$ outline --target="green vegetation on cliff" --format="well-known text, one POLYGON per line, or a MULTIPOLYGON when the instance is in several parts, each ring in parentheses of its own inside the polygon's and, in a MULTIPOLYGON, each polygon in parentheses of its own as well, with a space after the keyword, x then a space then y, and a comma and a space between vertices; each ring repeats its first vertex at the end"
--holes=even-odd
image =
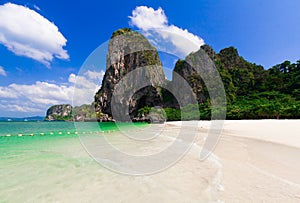
POLYGON ((120 29, 119 29, 113 32, 111 38, 115 37, 119 35, 123 35, 124 34, 133 32, 134 31, 130 28, 122 28, 120 29))
POLYGON ((217 57, 216 64, 224 83, 228 99, 227 112, 227 119, 262 119, 283 118, 287 118, 291 119, 300 118, 300 103, 299 99, 300 87, 300 61, 293 63, 286 61, 280 64, 278 64, 267 70, 265 70, 262 66, 247 62, 246 60, 239 56, 237 50, 232 47, 221 50, 217 57), (233 84, 228 84, 228 78, 233 84), (227 75, 227 80, 223 77, 227 75))
MULTIPOLYGON (((278 64, 267 70, 263 67, 254 63, 250 63, 240 56, 235 48, 231 47, 221 50, 218 54, 214 52, 212 48, 206 45, 202 47, 214 62, 223 82, 227 98, 227 119, 293 119, 300 118, 300 60, 295 63, 288 61, 278 64)), ((204 86, 202 92, 207 99, 203 102, 199 104, 200 115, 201 119, 210 119, 211 112, 209 95, 204 86)), ((164 108, 168 116, 168 120, 180 120, 180 111, 177 109, 164 108)), ((191 74, 189 82, 192 87, 197 83, 204 84, 203 81, 199 81, 201 77, 195 77, 191 74)), ((176 64, 175 71, 180 72, 184 67, 184 60, 179 60, 176 64)), ((193 114, 192 109, 190 112, 190 119, 197 119, 193 114)))

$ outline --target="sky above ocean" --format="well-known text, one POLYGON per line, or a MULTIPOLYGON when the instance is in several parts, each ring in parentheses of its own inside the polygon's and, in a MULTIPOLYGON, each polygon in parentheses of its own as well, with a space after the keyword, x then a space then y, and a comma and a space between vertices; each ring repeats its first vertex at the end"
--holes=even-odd
MULTIPOLYGON (((298 21, 300 17, 300 1, 259 0, 247 1, 206 1, 202 0, 194 1, 164 1, 151 0, 141 1, 101 1, 93 0, 63 1, 53 0, 49 1, 29 0, 1 1, 0 0, 0 116, 23 116, 44 115, 47 108, 52 105, 63 103, 72 103, 73 92, 75 83, 80 84, 80 92, 84 93, 82 102, 92 102, 94 92, 100 87, 106 65, 99 60, 98 66, 83 72, 82 67, 87 59, 95 49, 104 44, 110 39, 112 32, 120 28, 128 27, 146 34, 152 29, 165 29, 168 33, 155 32, 156 36, 168 40, 179 57, 183 57, 203 44, 208 44, 218 51, 229 46, 234 46, 246 60, 260 64, 267 68, 286 60, 296 61, 300 59, 299 52, 300 42, 298 21), (174 36, 174 34, 190 40, 193 44, 183 43, 174 36)), ((163 63, 171 70, 177 57, 166 57, 162 54, 163 63)))

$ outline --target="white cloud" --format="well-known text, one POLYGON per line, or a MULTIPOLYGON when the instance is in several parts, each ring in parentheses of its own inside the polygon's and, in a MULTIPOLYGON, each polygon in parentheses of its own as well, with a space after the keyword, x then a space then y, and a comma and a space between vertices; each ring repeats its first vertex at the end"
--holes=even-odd
POLYGON ((178 27, 174 25, 170 25, 166 16, 163 9, 158 7, 157 11, 150 7, 144 6, 137 6, 132 12, 132 16, 129 16, 131 25, 141 29, 143 33, 153 44, 157 45, 159 49, 163 49, 160 51, 167 51, 168 47, 170 50, 170 46, 166 44, 169 43, 172 45, 172 48, 175 48, 178 55, 184 57, 190 53, 199 50, 200 46, 204 44, 204 40, 196 35, 190 33, 187 29, 183 29, 178 27))
POLYGON ((48 107, 57 104, 63 104, 67 103, 76 106, 84 104, 89 104, 94 101, 94 97, 95 93, 99 90, 100 86, 104 73, 103 71, 98 72, 90 71, 89 70, 80 75, 70 74, 68 78, 68 83, 64 84, 56 84, 52 82, 44 82, 38 81, 33 84, 26 85, 22 84, 17 84, 13 83, 8 86, 0 86, 0 112, 17 112, 35 113, 44 114, 48 107))
POLYGON ((104 76, 105 73, 102 69, 99 73, 99 71, 93 71, 89 70, 85 72, 85 75, 90 79, 95 80, 102 81, 102 80, 104 76))
POLYGON ((34 112, 32 113, 39 112, 43 109, 28 107, 21 104, 20 105, 14 104, 5 104, 7 105, 0 104, 0 110, 1 108, 6 109, 12 109, 17 112, 25 113, 34 112))
POLYGON ((76 88, 79 89, 83 89, 81 88, 88 89, 92 89, 97 87, 96 83, 95 83, 91 80, 87 78, 84 76, 76 76, 75 74, 71 74, 69 77, 69 82, 74 83, 76 88))
POLYGON ((88 70, 88 71, 83 74, 84 75, 77 76, 74 74, 70 74, 68 80, 70 83, 74 83, 76 88, 84 88, 88 89, 99 88, 99 85, 102 80, 104 75, 104 71, 100 71, 99 73, 95 71, 92 71, 88 70))
POLYGON ((5 76, 7 76, 7 74, 3 67, 1 65, 0 68, 0 75, 5 76))
POLYGON ((18 98, 18 96, 16 92, 10 88, 6 87, 1 87, 0 85, 0 96, 1 100, 3 98, 9 98, 13 99, 18 98))
MULTIPOLYGON (((59 103, 69 103, 72 99, 73 90, 74 90, 72 85, 68 86, 64 85, 59 85, 46 82, 42 82, 38 81, 35 83, 30 85, 12 84, 7 87, 3 87, 1 88, 7 91, 5 92, 10 92, 19 99, 27 101, 29 101, 34 104, 47 104, 51 105, 59 103)), ((1 97, 5 98, 5 95, 1 97)))
POLYGON ((78 105, 76 106, 86 103, 90 103, 93 101, 95 93, 100 89, 102 80, 104 75, 104 71, 94 71, 88 70, 78 76, 74 74, 70 74, 68 81, 75 84, 73 99, 73 105, 78 105))
POLYGON ((41 9, 36 5, 33 6, 36 10, 41 11, 41 9))
POLYGON ((10 3, 5 4, 0 6, 0 43, 7 47, 11 51, 17 55, 26 57, 31 58, 44 64, 49 66, 54 57, 61 59, 69 59, 69 56, 67 52, 63 47, 65 46, 67 41, 60 31, 56 25, 35 11, 23 6, 10 3))
POLYGON ((71 75, 70 73, 68 80, 69 82, 74 84, 75 82, 76 84, 76 75, 72 73, 71 75))
POLYGON ((168 20, 162 8, 159 7, 157 10, 152 9, 154 8, 143 6, 138 6, 140 7, 136 7, 135 10, 132 11, 132 16, 128 17, 131 19, 131 23, 139 28, 143 30, 156 29, 163 28, 167 26, 168 22, 168 20))

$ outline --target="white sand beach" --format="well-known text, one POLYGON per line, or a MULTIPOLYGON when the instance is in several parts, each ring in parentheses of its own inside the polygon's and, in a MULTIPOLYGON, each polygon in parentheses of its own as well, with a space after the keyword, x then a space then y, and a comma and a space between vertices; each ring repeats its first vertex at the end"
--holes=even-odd
MULTIPOLYGON (((211 126, 211 121, 200 121, 198 124, 198 133, 196 144, 191 149, 189 153, 172 167, 160 173, 147 177, 164 189, 157 191, 154 186, 148 191, 150 195, 139 199, 148 202, 158 201, 165 202, 300 202, 300 120, 243 120, 241 121, 225 121, 222 133, 218 142, 210 157, 204 161, 199 161, 199 157, 201 149, 206 139, 207 133, 211 126)), ((182 125, 182 122, 168 122, 164 129, 163 135, 172 137, 176 135, 182 125)), ((194 122, 185 122, 183 126, 190 126, 185 129, 186 133, 193 132, 194 128, 194 122)), ((135 201, 134 197, 131 201, 135 201)))
POLYGON ((300 202, 300 121, 284 120, 265 120, 261 121, 226 121, 223 135, 215 151, 220 158, 223 164, 223 183, 225 188, 222 200, 229 202, 300 202))
MULTIPOLYGON (((221 200, 225 202, 300 202, 300 120, 244 120, 242 121, 225 121, 222 135, 213 153, 218 157, 222 164, 222 172, 223 176, 221 181, 224 189, 221 194, 221 200)), ((209 129, 211 122, 201 121, 201 132, 209 129)), ((181 125, 175 122, 170 125, 181 125)))

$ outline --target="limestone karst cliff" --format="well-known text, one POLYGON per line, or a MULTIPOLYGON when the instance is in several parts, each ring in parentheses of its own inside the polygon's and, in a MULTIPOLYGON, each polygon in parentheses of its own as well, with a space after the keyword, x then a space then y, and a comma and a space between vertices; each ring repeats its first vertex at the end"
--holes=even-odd
MULTIPOLYGON (((108 115, 110 117, 121 117, 125 114, 127 116, 126 120, 137 116, 139 108, 146 106, 154 106, 159 105, 163 102, 160 85, 165 82, 165 77, 157 50, 152 46, 144 36, 130 29, 120 29, 113 33, 112 37, 109 42, 106 66, 106 71, 103 79, 101 89, 95 94, 95 108, 97 112, 101 112, 100 121, 104 115, 108 115), (113 112, 112 105, 118 115, 113 116, 113 112)), ((123 118, 117 118, 123 120, 123 118)))
POLYGON ((50 121, 57 121, 62 120, 60 121, 71 120, 72 118, 72 106, 68 104, 63 104, 59 105, 55 105, 50 107, 47 111, 46 115, 45 120, 50 121))

